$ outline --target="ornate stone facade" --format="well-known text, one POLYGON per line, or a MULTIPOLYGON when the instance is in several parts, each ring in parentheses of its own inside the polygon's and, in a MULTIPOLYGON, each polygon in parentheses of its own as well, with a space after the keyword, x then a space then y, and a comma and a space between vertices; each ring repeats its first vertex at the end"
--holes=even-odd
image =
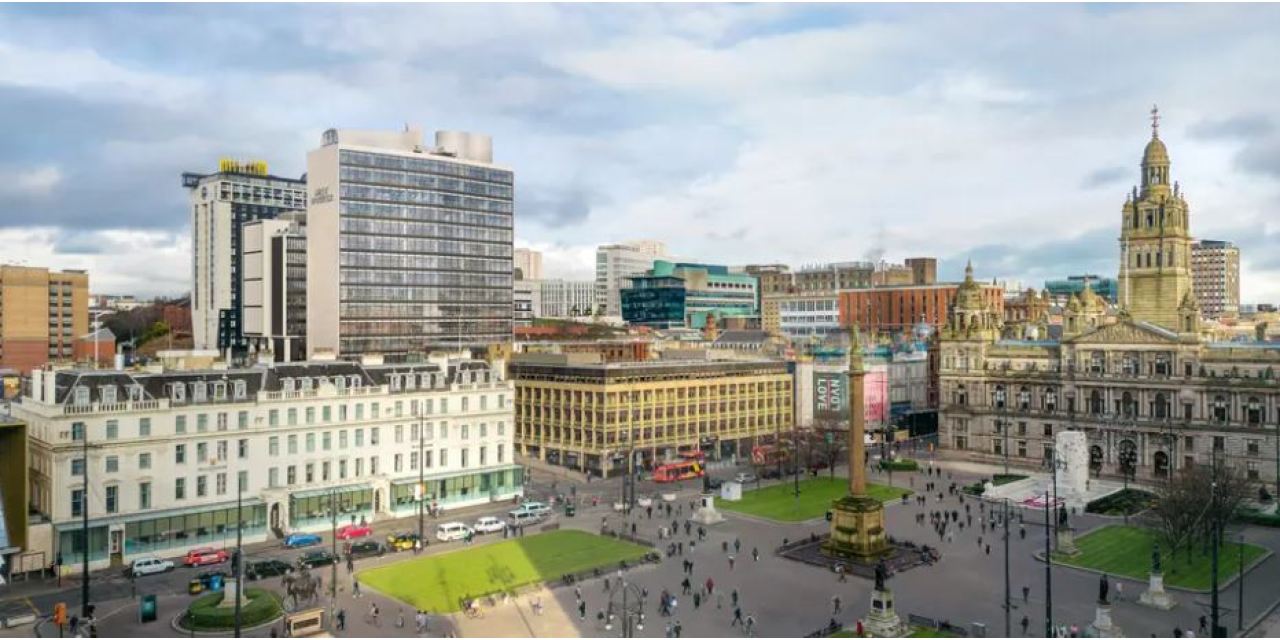
POLYGON ((1001 339, 1000 315, 984 304, 968 271, 947 325, 940 334, 940 447, 966 457, 1027 467, 1048 464, 1056 432, 1067 428, 1087 433, 1091 473, 1116 477, 1129 473, 1137 480, 1161 478, 1171 470, 1209 462, 1214 454, 1258 482, 1275 483, 1280 460, 1276 442, 1280 418, 1280 342, 1214 342, 1201 331, 1199 310, 1189 284, 1189 209, 1178 187, 1169 188, 1168 155, 1153 126, 1153 136, 1144 153, 1141 190, 1131 194, 1124 207, 1121 237, 1120 309, 1110 312, 1104 300, 1088 289, 1070 299, 1064 312, 1061 339, 1001 339))

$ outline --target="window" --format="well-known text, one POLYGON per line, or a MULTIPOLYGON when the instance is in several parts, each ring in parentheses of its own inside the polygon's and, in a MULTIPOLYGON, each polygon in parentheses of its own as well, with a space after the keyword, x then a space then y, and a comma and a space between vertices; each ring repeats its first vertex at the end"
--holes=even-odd
POLYGON ((469 425, 463 424, 460 428, 460 438, 464 440, 469 437, 469 425))
POLYGON ((482 466, 486 464, 486 447, 480 445, 478 455, 479 460, 479 464, 482 466))
POLYGON ((479 438, 483 438, 487 437, 487 426, 484 422, 479 425, 479 438))
POLYGON ((347 476, 347 470, 348 466, 347 464, 347 460, 344 459, 339 461, 338 470, 339 468, 339 479, 345 479, 347 476))
POLYGON ((108 513, 118 513, 118 486, 111 485, 106 487, 105 488, 105 511, 108 513))
POLYGON ((1053 437, 1053 426, 1049 423, 1045 423, 1043 426, 1043 430, 1042 434, 1046 437, 1053 437))
POLYGON ((442 448, 439 453, 439 465, 442 467, 448 467, 447 457, 448 458, 447 454, 449 450, 442 448))
POLYGON ((226 431, 228 427, 227 414, 226 412, 219 412, 216 416, 216 423, 218 431, 226 431))
POLYGON ((322 407, 322 420, 327 423, 332 421, 331 407, 327 405, 322 407))
POLYGON ((105 457, 105 473, 117 473, 119 470, 119 461, 118 456, 113 455, 105 457))
POLYGON ((428 449, 424 453, 424 466, 429 469, 433 467, 434 461, 434 457, 433 450, 428 449))
POLYGON ((242 459, 246 459, 248 456, 249 443, 248 439, 242 439, 244 438, 238 440, 238 458, 242 459))
POLYGON ((84 440, 85 436, 85 426, 83 422, 73 422, 71 426, 71 439, 78 442, 84 440))
POLYGON ((1184 448, 1188 451, 1194 451, 1195 447, 1195 440, 1194 436, 1184 436, 1184 448))
POLYGON ((219 461, 225 461, 229 458, 228 453, 228 443, 225 439, 217 442, 217 446, 216 448, 217 454, 216 459, 219 461))
POLYGON ((498 444, 496 454, 496 462, 501 465, 504 461, 504 444, 498 444))
POLYGON ((278 487, 279 475, 279 471, 278 467, 271 467, 268 471, 268 487, 273 488, 278 487))
POLYGON ((207 495, 207 476, 202 475, 197 477, 197 484, 196 493, 197 497, 203 497, 207 495))
POLYGON ((71 515, 74 517, 79 517, 83 515, 84 511, 84 489, 73 489, 71 492, 70 507, 71 505, 71 515))
POLYGON ((1001 440, 995 439, 993 442, 993 453, 999 455, 1003 454, 1003 445, 1001 440))
POLYGON ((151 434, 151 422, 150 418, 141 418, 139 422, 139 437, 149 437, 151 434))
POLYGON ((179 444, 175 446, 175 464, 185 464, 186 460, 186 444, 179 444))
POLYGON ((469 409, 469 398, 465 396, 461 398, 461 411, 466 413, 469 409))
POLYGON ((71 460, 70 471, 72 477, 80 477, 84 476, 85 464, 85 458, 75 458, 71 460))
POLYGON ((393 472, 398 473, 402 471, 403 458, 401 454, 395 454, 393 458, 393 472))
POLYGON ((1213 401, 1212 414, 1214 421, 1222 423, 1227 421, 1228 415, 1228 409, 1226 397, 1222 395, 1216 395, 1213 401))
POLYGON ((500 438, 505 435, 505 423, 500 421, 497 425, 497 434, 500 438))
POLYGON ((151 469, 151 453, 140 453, 138 457, 138 468, 142 470, 151 469))
POLYGON ((348 415, 348 410, 347 405, 339 405, 338 410, 339 421, 343 422, 347 421, 348 415))
POLYGON ((186 417, 187 416, 181 415, 175 417, 175 434, 182 434, 186 433, 187 424, 186 417))
POLYGON ((448 398, 440 398, 440 413, 448 413, 448 398))
POLYGON ((290 455, 294 455, 298 453, 298 440, 297 435, 289 435, 287 438, 287 453, 290 455))
POLYGON ((217 495, 225 495, 227 488, 227 474, 225 472, 216 474, 215 478, 216 482, 216 491, 217 495))
POLYGON ((418 467, 418 454, 416 451, 410 453, 410 470, 416 470, 418 467))
POLYGON ((202 463, 206 461, 208 452, 207 443, 202 442, 197 444, 197 462, 202 463))
POLYGON ((479 396, 479 409, 484 411, 487 407, 487 396, 483 394, 479 396))
MULTIPOLYGON (((296 465, 289 465, 286 470, 287 471, 286 478, 288 485, 292 485, 297 484, 296 465)), ((309 472, 308 475, 309 478, 309 472)))
POLYGON ((305 420, 306 424, 313 424, 315 421, 315 407, 307 407, 305 410, 305 420))
POLYGON ((1247 441, 1247 452, 1251 455, 1258 455, 1260 452, 1260 441, 1255 439, 1251 439, 1247 441))
POLYGON ((242 470, 237 473, 238 481, 238 490, 242 492, 248 492, 248 470, 242 470))
POLYGON ((378 475, 378 457, 374 456, 369 458, 370 464, 370 475, 378 475))
POLYGON ((237 415, 237 419, 238 429, 244 429, 248 428, 248 421, 249 415, 247 411, 239 411, 237 415))
POLYGON ((332 432, 324 432, 322 435, 322 448, 325 452, 331 450, 332 446, 332 432))
POLYGON ((1018 441, 1017 445, 1018 447, 1018 451, 1017 455, 1020 457, 1027 457, 1027 445, 1026 441, 1018 441))
POLYGON ((277 436, 273 436, 268 439, 269 451, 269 456, 279 456, 279 439, 277 436))
POLYGON ((505 406, 505 394, 497 394, 497 408, 502 410, 505 406))
POLYGON ((1222 436, 1213 436, 1213 450, 1218 451, 1223 451, 1225 448, 1225 438, 1222 436))
POLYGON ((207 431, 208 427, 208 414, 197 414, 197 432, 203 432, 207 431))
POLYGON ((338 433, 339 449, 346 449, 348 445, 348 432, 345 430, 340 430, 338 433))
POLYGON ((1258 480, 1260 476, 1259 474, 1258 463, 1254 461, 1248 461, 1246 464, 1247 472, 1247 476, 1249 480, 1258 480))
POLYGON ((370 431, 370 446, 378 446, 379 442, 380 428, 378 427, 373 427, 370 431))
POLYGON ((306 433, 306 444, 305 448, 306 452, 310 453, 316 451, 316 435, 313 433, 306 433))
POLYGON ((380 410, 380 403, 376 402, 371 402, 371 418, 375 419, 379 418, 380 410))
POLYGON ((295 426, 297 423, 297 408, 289 408, 286 415, 287 425, 290 426, 295 426))
POLYGON ((141 482, 138 486, 138 502, 139 509, 147 509, 151 508, 151 482, 141 482))
POLYGON ((331 466, 330 462, 326 461, 322 463, 322 472, 321 481, 328 481, 330 477, 330 470, 331 466))
POLYGON ((174 493, 175 500, 181 500, 185 499, 185 478, 175 478, 174 493))
POLYGON ((460 464, 461 468, 468 468, 469 450, 465 447, 461 449, 460 458, 460 464))
POLYGON ((1024 421, 1020 421, 1018 424, 1018 435, 1023 436, 1027 435, 1027 423, 1024 421))
POLYGON ((363 410, 364 406, 363 403, 357 403, 355 406, 355 419, 358 421, 363 419, 363 410))
POLYGON ((279 409, 271 409, 268 413, 268 420, 269 426, 274 427, 278 426, 279 418, 279 409))

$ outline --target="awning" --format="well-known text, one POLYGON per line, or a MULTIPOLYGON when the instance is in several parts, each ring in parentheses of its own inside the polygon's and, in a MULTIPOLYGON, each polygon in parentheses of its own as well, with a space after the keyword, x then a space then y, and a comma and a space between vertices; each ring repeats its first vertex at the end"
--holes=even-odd
POLYGON ((366 483, 357 483, 353 484, 317 489, 304 490, 290 494, 290 499, 302 499, 306 498, 327 496, 334 492, 343 493, 347 493, 364 490, 373 490, 372 484, 366 483))
MULTIPOLYGON (((101 518, 89 518, 89 527, 115 524, 122 524, 159 518, 197 514, 212 511, 218 511, 236 508, 236 501, 156 511, 151 511, 101 518)), ((79 518, 55 524, 56 528, 61 531, 75 530, 83 527, 83 522, 79 518)), ((246 498, 242 499, 241 506, 245 509, 266 504, 259 498, 246 498)))

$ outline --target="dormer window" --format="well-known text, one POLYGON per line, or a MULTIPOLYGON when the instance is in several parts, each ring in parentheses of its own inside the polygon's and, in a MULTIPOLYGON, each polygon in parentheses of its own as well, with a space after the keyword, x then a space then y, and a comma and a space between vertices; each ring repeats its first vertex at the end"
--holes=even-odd
POLYGON ((172 383, 170 390, 170 397, 172 401, 179 402, 185 401, 186 395, 186 386, 182 383, 172 383))
POLYGON ((357 388, 361 388, 362 384, 362 378, 357 375, 351 375, 349 384, 351 388, 355 389, 357 388))
POLYGON ((292 378, 284 378, 281 380, 282 390, 286 392, 291 392, 295 391, 295 380, 292 378))
POLYGON ((141 401, 144 396, 144 391, 141 385, 136 383, 129 386, 129 399, 132 401, 141 401))
POLYGON ((113 384, 99 388, 99 399, 102 404, 114 404, 117 400, 117 389, 113 384))
POLYGON ((333 379, 333 383, 335 387, 338 391, 344 391, 346 387, 346 378, 342 376, 335 376, 333 379))
POLYGON ((308 391, 312 390, 313 386, 313 382, 312 378, 308 377, 301 378, 301 391, 308 391))
POLYGON ((237 380, 233 382, 233 396, 235 400, 244 400, 247 396, 247 385, 245 381, 241 380, 237 380))
POLYGON ((225 382, 216 382, 212 384, 214 400, 221 401, 226 399, 226 386, 225 382))
POLYGON ((90 402, 90 393, 88 387, 78 387, 74 390, 73 399, 73 404, 77 406, 87 406, 90 402))
POLYGON ((202 381, 191 383, 192 389, 192 397, 194 402, 203 402, 207 400, 208 390, 206 383, 202 381))

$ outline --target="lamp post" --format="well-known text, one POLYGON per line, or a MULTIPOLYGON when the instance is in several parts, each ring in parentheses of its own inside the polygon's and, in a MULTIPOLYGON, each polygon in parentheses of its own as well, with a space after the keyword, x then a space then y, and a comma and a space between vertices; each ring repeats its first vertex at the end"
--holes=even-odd
POLYGON ((1218 455, 1217 449, 1211 449, 1211 498, 1210 507, 1212 532, 1211 539, 1211 624, 1210 637, 1220 637, 1219 632, 1220 628, 1219 623, 1220 616, 1219 603, 1219 547, 1221 543, 1221 524, 1217 507, 1218 455))
POLYGON ((234 637, 241 638, 242 622, 242 614, 241 610, 243 567, 242 532, 243 523, 242 510, 243 484, 240 480, 239 474, 237 474, 237 528, 234 572, 236 581, 236 586, 234 606, 234 637))
POLYGON ((636 631, 644 631, 644 599, 642 589, 624 579, 620 579, 610 592, 607 605, 608 612, 605 619, 605 631, 612 631, 615 610, 620 612, 622 627, 621 632, 623 638, 633 638, 636 631))
POLYGON ((1010 546, 1009 523, 1009 498, 1003 498, 1004 514, 1004 530, 1003 534, 1004 542, 1004 598, 1005 620, 1005 636, 1010 638, 1014 637, 1011 630, 1011 605, 1010 546))
POLYGON ((84 484, 82 495, 82 587, 81 591, 82 601, 81 617, 86 620, 91 617, 92 606, 90 602, 90 586, 89 545, 90 541, 89 530, 89 486, 88 433, 87 424, 81 423, 82 457, 83 461, 82 465, 84 484))
MULTIPOLYGON (((1122 447, 1119 456, 1119 460, 1124 481, 1124 488, 1127 496, 1128 484, 1131 478, 1134 474, 1138 455, 1135 449, 1122 447)), ((1124 509, 1124 521, 1127 526, 1128 523, 1128 509, 1124 509)))
POLYGON ((425 469, 424 448, 425 429, 422 415, 418 415, 418 462, 419 476, 417 489, 418 497, 418 538, 416 545, 420 546, 425 544, 424 514, 426 494, 424 470, 425 469))
POLYGON ((1045 605, 1046 629, 1046 637, 1052 637, 1053 627, 1052 596, 1052 554, 1053 548, 1052 541, 1055 530, 1051 513, 1057 509, 1058 494, 1056 481, 1058 469, 1066 467, 1066 461, 1058 459, 1056 447, 1051 453, 1052 475, 1052 500, 1048 500, 1049 493, 1046 493, 1045 518, 1045 583, 1046 601, 1045 605))
POLYGON ((1238 631, 1243 631, 1243 616, 1245 579, 1244 562, 1244 536, 1241 532, 1238 536, 1238 549, 1239 553, 1238 562, 1238 569, 1239 573, 1238 580, 1238 596, 1237 619, 1238 631))

